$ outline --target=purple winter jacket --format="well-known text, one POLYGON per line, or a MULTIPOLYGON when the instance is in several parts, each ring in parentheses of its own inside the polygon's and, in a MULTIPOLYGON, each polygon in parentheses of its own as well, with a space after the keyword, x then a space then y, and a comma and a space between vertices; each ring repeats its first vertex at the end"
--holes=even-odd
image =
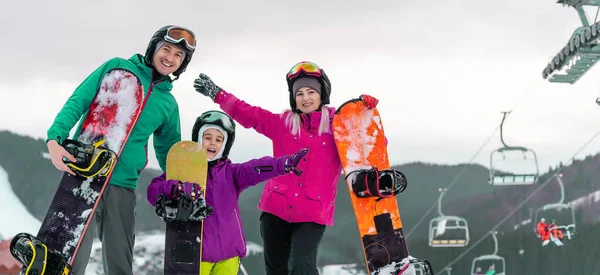
MULTIPOLYGON (((269 179, 285 174, 285 162, 288 156, 284 156, 276 158, 266 156, 259 159, 255 159, 239 164, 234 164, 228 159, 219 162, 209 168, 207 181, 206 198, 206 204, 213 207, 213 213, 204 220, 204 228, 202 250, 202 261, 214 263, 237 256, 244 258, 246 254, 246 241, 243 229, 238 202, 240 193, 247 188, 258 184, 269 179)), ((147 190, 147 198, 149 202, 160 194, 161 185, 167 184, 166 176, 164 172, 163 174, 153 179, 147 190)))

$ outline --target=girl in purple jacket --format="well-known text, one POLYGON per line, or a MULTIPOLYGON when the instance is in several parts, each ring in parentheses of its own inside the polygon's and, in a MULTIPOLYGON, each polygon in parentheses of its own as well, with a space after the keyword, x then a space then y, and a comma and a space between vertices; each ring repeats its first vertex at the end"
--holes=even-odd
MULTIPOLYGON (((286 76, 288 87, 290 108, 279 115, 247 103, 220 88, 206 74, 201 74, 195 81, 194 87, 200 93, 212 99, 223 110, 245 128, 252 128, 272 140, 274 157, 283 156, 297 151, 302 148, 309 146, 312 153, 304 158, 298 166, 303 172, 301 176, 286 175, 270 179, 265 185, 258 207, 261 211, 261 235, 263 240, 266 275, 281 275, 285 274, 304 275, 318 275, 317 264, 317 251, 326 227, 333 226, 338 180, 342 172, 342 167, 333 136, 332 124, 335 108, 328 106, 331 92, 331 84, 323 69, 311 62, 304 61, 293 66, 286 76)), ((369 109, 375 107, 378 102, 377 98, 362 94, 361 98, 369 109)))
MULTIPOLYGON (((234 164, 227 158, 235 138, 235 122, 225 113, 218 111, 207 111, 197 118, 192 133, 192 141, 200 142, 206 152, 209 162, 209 166, 207 175, 206 204, 212 208, 212 214, 204 219, 204 226, 202 240, 202 257, 200 265, 201 274, 237 275, 240 261, 246 254, 246 243, 238 203, 240 193, 247 188, 269 179, 292 172, 296 175, 303 173, 297 168, 298 163, 308 152, 308 148, 304 148, 293 154, 275 158, 267 156, 239 164, 234 164)), ((152 180, 147 192, 147 200, 155 207, 159 197, 163 196, 167 199, 172 199, 181 196, 190 196, 192 192, 199 192, 193 188, 198 185, 191 183, 183 183, 176 180, 166 180, 164 173, 152 180)))

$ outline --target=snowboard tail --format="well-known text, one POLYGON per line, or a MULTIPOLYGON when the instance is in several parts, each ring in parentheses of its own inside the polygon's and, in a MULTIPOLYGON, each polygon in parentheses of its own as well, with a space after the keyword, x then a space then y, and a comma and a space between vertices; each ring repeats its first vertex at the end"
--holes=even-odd
MULTIPOLYGON (((171 223, 166 223, 165 245, 164 274, 190 275, 195 274, 200 274, 200 265, 202 250, 203 221, 195 221, 193 222, 171 223)), ((174 179, 184 182, 196 183, 201 186, 203 194, 202 199, 205 199, 208 159, 204 150, 200 144, 192 141, 180 141, 172 146, 167 155, 166 174, 166 179, 174 179)))
POLYGON ((352 99, 341 105, 336 111, 333 121, 334 137, 342 165, 356 219, 367 270, 368 274, 402 274, 408 270, 415 270, 410 264, 421 261, 409 255, 397 202, 396 195, 404 191, 407 185, 406 177, 401 172, 391 169, 388 158, 387 143, 380 115, 376 108, 368 109, 361 99, 352 99), (386 179, 382 179, 379 175, 387 175, 386 179))
POLYGON ((165 255, 164 274, 178 274, 182 275, 195 274, 200 274, 201 247, 202 245, 202 222, 194 222, 192 223, 185 223, 174 225, 167 225, 165 240, 165 255))
POLYGON ((70 274, 71 267, 64 259, 62 255, 53 251, 49 251, 46 245, 34 236, 26 233, 19 233, 11 242, 10 246, 13 257, 23 263, 23 269, 21 274, 56 274, 65 275, 70 274))
MULTIPOLYGON (((100 139, 108 151, 117 155, 106 161, 112 161, 109 166, 101 166, 98 173, 87 174, 76 171, 77 175, 63 174, 49 208, 35 239, 37 243, 45 245, 49 259, 59 255, 62 259, 58 264, 65 262, 70 270, 82 240, 85 235, 96 208, 106 186, 110 180, 118 159, 127 140, 141 113, 148 96, 144 97, 144 90, 139 78, 129 71, 122 69, 114 69, 106 73, 94 98, 82 126, 77 142, 86 145, 95 145, 100 139)), ((27 236, 18 234, 11 243, 11 251, 25 257, 14 257, 23 264, 22 274, 35 274, 27 271, 27 263, 31 263, 33 253, 23 245, 19 245, 27 242, 27 236)), ((45 271, 38 274, 64 274, 52 272, 54 262, 48 262, 45 271)), ((71 142, 66 142, 62 146, 67 146, 71 142)))

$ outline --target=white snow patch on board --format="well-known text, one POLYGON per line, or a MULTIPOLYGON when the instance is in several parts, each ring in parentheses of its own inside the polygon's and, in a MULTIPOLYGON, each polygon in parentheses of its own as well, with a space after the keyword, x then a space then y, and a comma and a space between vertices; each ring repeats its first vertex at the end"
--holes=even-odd
MULTIPOLYGON (((103 108, 112 106, 118 104, 116 116, 115 120, 108 130, 104 131, 109 134, 104 137, 108 148, 115 152, 119 151, 123 142, 127 135, 127 129, 133 118, 137 115, 136 110, 140 104, 137 100, 137 93, 139 85, 136 77, 125 77, 125 72, 116 70, 110 72, 102 81, 100 88, 94 102, 98 102, 97 112, 90 114, 100 120, 103 108), (114 92, 116 84, 120 85, 120 91, 114 92)), ((80 140, 86 143, 92 143, 97 132, 91 124, 86 130, 81 133, 80 140)))
POLYGON ((81 187, 74 188, 72 191, 75 196, 79 196, 85 199, 88 205, 93 204, 96 200, 99 195, 99 193, 95 191, 91 188, 90 183, 92 183, 93 179, 94 178, 88 178, 79 186, 81 187))

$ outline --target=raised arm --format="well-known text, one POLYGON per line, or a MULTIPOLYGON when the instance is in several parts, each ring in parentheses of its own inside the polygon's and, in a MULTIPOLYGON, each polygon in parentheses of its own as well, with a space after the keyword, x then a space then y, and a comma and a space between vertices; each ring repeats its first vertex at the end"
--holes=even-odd
POLYGON ((282 124, 280 115, 271 112, 256 106, 253 106, 239 99, 233 95, 225 91, 215 84, 209 77, 204 74, 201 74, 195 81, 194 88, 200 93, 212 99, 214 102, 219 104, 221 109, 241 125, 246 128, 252 128, 269 138, 273 138, 278 129, 282 124))
POLYGON ((247 188, 258 184, 269 179, 292 172, 298 175, 303 172, 298 170, 297 166, 301 159, 309 152, 309 148, 303 148, 293 155, 283 156, 276 158, 266 156, 258 159, 254 159, 240 164, 232 164, 233 178, 239 194, 240 193, 247 188))

